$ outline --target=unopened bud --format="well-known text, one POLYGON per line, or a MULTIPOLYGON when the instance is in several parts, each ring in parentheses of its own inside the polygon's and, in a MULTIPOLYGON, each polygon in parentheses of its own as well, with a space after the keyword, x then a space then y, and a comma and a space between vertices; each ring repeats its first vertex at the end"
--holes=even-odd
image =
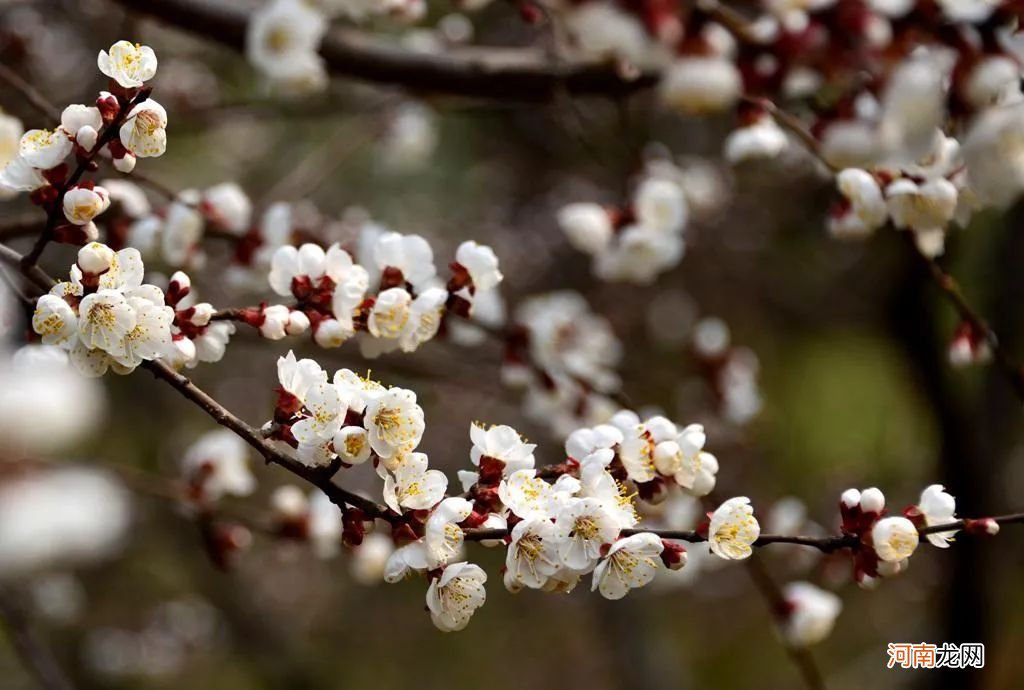
POLYGON ((662 540, 663 549, 660 555, 662 561, 666 567, 671 570, 680 570, 686 565, 688 557, 684 546, 675 542, 666 540, 662 540))
POLYGON ((884 495, 878 488, 872 487, 861 492, 860 497, 860 507, 864 512, 873 513, 881 513, 885 506, 885 499, 884 495))
POLYGON ((110 269, 115 259, 115 253, 108 246, 95 242, 91 242, 80 249, 78 253, 77 262, 83 272, 91 274, 100 274, 105 272, 110 269))

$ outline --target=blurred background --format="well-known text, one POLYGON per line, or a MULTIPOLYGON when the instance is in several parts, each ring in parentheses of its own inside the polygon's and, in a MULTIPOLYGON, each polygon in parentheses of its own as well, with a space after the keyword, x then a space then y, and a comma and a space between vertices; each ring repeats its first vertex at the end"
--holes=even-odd
MULTIPOLYGON (((171 189, 202 188, 234 180, 252 197, 257 217, 272 201, 308 202, 326 219, 350 218, 356 206, 380 223, 429 238, 440 261, 470 237, 495 248, 505 276, 501 291, 510 310, 526 296, 553 290, 577 289, 623 341, 623 390, 640 407, 709 426, 709 449, 721 460, 720 491, 750 497, 762 518, 786 496, 802 500, 809 520, 833 532, 839 494, 848 487, 880 486, 894 511, 914 502, 925 485, 943 482, 967 516, 1011 512, 1024 506, 1020 405, 995 366, 953 370, 945 360, 956 318, 898 235, 885 231, 862 243, 835 242, 822 229, 831 191, 798 153, 732 170, 715 162, 732 118, 691 120, 659 112, 645 92, 621 102, 576 98, 543 105, 430 98, 335 79, 325 93, 302 98, 271 99, 241 55, 97 0, 0 1, 0 61, 58 104, 90 101, 103 83, 93 56, 121 37, 153 46, 161 59, 153 93, 170 114, 168 153, 138 168, 171 189), (623 204, 630 181, 653 150, 701 158, 710 200, 687 228, 685 258, 650 287, 602 283, 591 276, 588 258, 569 247, 554 218, 561 205, 580 200, 623 204), (709 316, 727 323, 732 343, 753 351, 759 363, 760 412, 741 425, 728 418, 693 353, 694 328, 709 316)), ((462 634, 440 634, 423 611, 423 582, 368 586, 354 582, 346 554, 320 561, 303 545, 259 536, 226 573, 206 558, 199 528, 174 503, 142 493, 133 496, 134 524, 118 556, 88 569, 34 575, 9 590, 79 688, 492 688, 664 688, 799 687, 799 678, 773 631, 771 612, 739 565, 723 565, 610 602, 580 589, 570 595, 509 594, 500 586, 501 553, 470 547, 490 576, 487 604, 462 634)), ((856 587, 842 558, 809 559, 783 547, 763 550, 764 564, 779 583, 808 579, 840 594, 844 607, 832 636, 812 651, 832 688, 1017 688, 1023 686, 1024 534, 1010 527, 994 540, 959 539, 950 550, 921 549, 909 571, 869 593, 856 587), (985 642, 987 657, 983 672, 887 671, 886 643, 891 642, 985 642)), ((500 384, 502 348, 491 341, 469 350, 438 339, 414 353, 367 362, 352 345, 325 352, 302 338, 268 343, 243 330, 234 337, 223 362, 191 371, 193 379, 241 417, 257 425, 273 414, 274 361, 291 348, 331 369, 344 366, 417 391, 428 422, 422 448, 451 479, 468 464, 470 420, 510 425, 538 444, 538 463, 562 461, 561 440, 522 414, 518 395, 500 384)), ((174 478, 182 452, 213 422, 166 387, 144 375, 105 378, 107 416, 84 441, 54 460, 109 464, 174 478)), ((1013 353, 1024 352, 1023 208, 1004 216, 979 216, 968 230, 951 234, 943 262, 1013 353)), ((228 289, 219 268, 230 262, 230 249, 214 244, 193 279, 203 299, 225 307, 259 302, 228 289)), ((534 36, 507 7, 495 5, 474 16, 475 43, 514 46, 534 36)), ((260 490, 238 505, 258 510, 290 475, 253 458, 260 490)), ((7 641, 0 644, 0 688, 35 688, 7 641)), ((417 40, 446 44, 456 8, 437 3, 417 40)), ((0 85, 0 107, 30 127, 49 126, 18 92, 0 85)), ((73 262, 73 248, 51 247, 42 264, 58 276, 73 262)), ((357 467, 340 477, 348 488, 378 490, 372 470, 357 467)), ((38 211, 21 198, 0 203, 0 223, 38 211)))

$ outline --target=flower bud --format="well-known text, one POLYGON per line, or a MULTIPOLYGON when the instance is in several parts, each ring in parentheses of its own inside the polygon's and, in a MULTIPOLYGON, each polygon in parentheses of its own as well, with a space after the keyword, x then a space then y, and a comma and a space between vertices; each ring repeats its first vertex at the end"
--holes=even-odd
POLYGON ((680 570, 686 565, 688 557, 684 546, 675 542, 662 539, 662 543, 663 549, 660 555, 662 561, 666 567, 671 570, 680 570))
POLYGON ((114 251, 104 244, 93 242, 82 247, 78 253, 77 262, 82 271, 89 274, 100 274, 105 272, 110 269, 115 259, 115 255, 114 251))
POLYGON ((190 277, 182 271, 176 271, 171 277, 165 297, 166 302, 172 306, 176 305, 182 299, 189 294, 191 285, 190 277))
POLYGON ((196 357, 196 348, 194 342, 188 338, 181 337, 173 340, 172 343, 176 356, 183 364, 194 361, 196 357))
POLYGON ((1000 529, 1000 525, 993 518, 982 518, 978 519, 968 519, 964 520, 965 526, 965 531, 973 535, 982 536, 993 536, 999 533, 1000 529))
POLYGON ((116 97, 107 91, 102 91, 96 102, 96 106, 99 111, 104 123, 108 124, 114 120, 120 111, 120 105, 116 97))
POLYGON ((608 213, 604 208, 597 204, 591 203, 573 203, 562 208, 558 214, 558 222, 571 245, 580 251, 590 254, 595 254, 606 248, 611 240, 613 232, 612 223, 608 213))
POLYGON ((96 129, 88 125, 85 125, 79 129, 76 135, 76 141, 81 147, 87 151, 92 151, 98 139, 98 133, 96 129))
POLYGON ((861 492, 854 487, 843 492, 840 500, 842 505, 847 508, 852 508, 861 504, 861 492))
POLYGON ((860 504, 862 511, 870 513, 881 513, 885 506, 885 501, 884 494, 877 488, 872 487, 863 491, 860 496, 860 504))
POLYGON ((214 307, 209 303, 199 303, 194 306, 192 310, 193 312, 189 322, 196 326, 206 326, 210 321, 215 312, 214 307))
POLYGON ((286 327, 289 321, 289 308, 283 305, 275 305, 264 308, 262 311, 263 322, 259 325, 259 331, 262 337, 272 340, 279 340, 284 338, 286 334, 286 327))
POLYGON ((125 153, 124 157, 116 158, 118 157, 113 158, 113 164, 116 170, 122 173, 128 174, 134 170, 136 163, 136 157, 130 153, 125 153))
POLYGON ((339 347, 347 338, 347 334, 341 323, 335 319, 325 319, 318 324, 314 334, 314 341, 321 347, 328 348, 339 347))
POLYGON ((286 331, 288 335, 298 335, 304 333, 310 326, 310 321, 307 315, 303 311, 294 310, 290 312, 288 323, 286 327, 286 331))
POLYGON ((63 198, 62 205, 64 214, 67 220, 76 225, 85 225, 109 207, 110 201, 106 190, 98 185, 91 189, 84 187, 74 187, 66 192, 63 198))
POLYGON ((303 518, 308 512, 309 508, 308 499, 301 489, 294 485, 284 485, 275 489, 270 498, 271 506, 274 513, 278 518, 289 519, 303 518))

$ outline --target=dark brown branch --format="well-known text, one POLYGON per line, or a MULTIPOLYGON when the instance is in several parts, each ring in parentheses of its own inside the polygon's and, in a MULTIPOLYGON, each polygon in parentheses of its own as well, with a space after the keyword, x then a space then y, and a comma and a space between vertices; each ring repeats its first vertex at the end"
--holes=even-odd
POLYGON ((0 242, 5 242, 16 239, 34 236, 42 232, 45 226, 45 222, 40 218, 38 213, 26 213, 26 214, 3 220, 0 224, 0 242))
MULTIPOLYGON (((554 66, 542 52, 530 49, 486 48, 462 48, 435 54, 413 53, 390 41, 348 29, 336 28, 325 37, 320 52, 332 74, 375 83, 397 85, 414 91, 443 93, 471 97, 531 101, 553 101, 560 90, 579 95, 621 96, 652 87, 657 81, 656 73, 646 72, 633 79, 622 76, 612 63, 569 63, 554 66)), ((131 11, 141 13, 243 52, 250 10, 224 0, 151 0, 143 4, 132 0, 114 0, 131 11)))
POLYGON ((164 381, 202 409, 218 423, 234 432, 262 455, 266 461, 280 466, 320 489, 339 507, 351 506, 361 509, 367 516, 386 518, 390 511, 387 507, 337 486, 331 479, 338 467, 311 467, 303 464, 264 438, 258 430, 236 416, 194 384, 188 378, 159 361, 150 361, 143 364, 155 377, 164 381))
MULTIPOLYGON (((788 544, 815 548, 826 553, 856 546, 858 542, 856 537, 848 535, 839 535, 820 537, 762 534, 752 545, 759 547, 775 544, 788 544)), ((707 536, 697 531, 660 529, 626 529, 621 532, 623 537, 645 532, 655 534, 661 538, 696 543, 708 541, 707 536)), ((503 538, 509 534, 509 530, 498 528, 466 528, 463 533, 467 541, 476 541, 503 538)), ((918 529, 919 535, 923 537, 930 534, 964 530, 973 519, 969 518, 962 518, 951 522, 918 529)), ((1024 512, 986 518, 1000 525, 1024 523, 1024 512)))
POLYGON ((25 612, 23 602, 12 592, 6 589, 0 589, 0 619, 9 636, 12 647, 17 654, 23 666, 36 680, 43 690, 72 690, 73 687, 57 663, 51 651, 35 634, 25 612))
MULTIPOLYGON (((786 610, 786 603, 783 593, 762 562, 757 554, 753 554, 750 558, 745 561, 745 566, 752 580, 769 607, 771 615, 778 621, 786 610)), ((806 686, 812 690, 823 690, 826 686, 822 673, 809 650, 785 645, 786 652, 799 671, 806 686)))

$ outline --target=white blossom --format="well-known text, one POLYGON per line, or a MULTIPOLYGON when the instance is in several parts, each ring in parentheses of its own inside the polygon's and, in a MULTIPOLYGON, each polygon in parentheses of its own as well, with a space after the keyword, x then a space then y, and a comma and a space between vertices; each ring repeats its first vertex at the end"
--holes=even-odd
POLYGON ((84 187, 73 187, 64 194, 62 204, 65 218, 71 223, 78 225, 86 225, 110 206, 110 200, 109 195, 103 187, 97 185, 91 189, 84 187))
POLYGON ((531 519, 518 522, 511 532, 506 554, 506 586, 512 585, 510 590, 525 586, 534 589, 541 589, 550 577, 561 568, 558 553, 558 545, 554 524, 548 519, 531 519))
POLYGON ((124 88, 137 88, 143 86, 145 82, 153 78, 156 72, 158 63, 154 52, 150 47, 122 40, 113 44, 108 51, 100 51, 97 58, 97 66, 102 73, 115 81, 124 88))
POLYGON ((860 168, 848 168, 841 171, 836 178, 837 187, 848 204, 848 208, 842 209, 839 214, 830 218, 828 228, 831 235, 838 238, 863 237, 884 225, 888 218, 889 212, 880 187, 874 176, 860 168))
POLYGON ((424 532, 424 543, 426 548, 428 568, 436 568, 446 564, 461 552, 464 536, 463 530, 458 524, 466 519, 472 513, 473 505, 469 500, 457 497, 450 497, 441 501, 433 511, 427 521, 424 532))
POLYGON ((351 576, 359 583, 365 585, 379 584, 384 578, 387 564, 395 550, 393 540, 387 535, 377 532, 373 532, 364 537, 362 544, 352 550, 349 560, 351 576))
POLYGON ((312 359, 297 360, 293 352, 289 351, 287 355, 279 358, 277 362, 278 377, 281 388, 292 395, 299 401, 303 403, 310 388, 316 385, 327 381, 327 373, 312 359))
POLYGON ((592 203, 572 203, 560 209, 557 216, 558 223, 571 245, 579 251, 589 254, 596 254, 607 248, 612 239, 614 230, 607 210, 598 204, 592 203))
POLYGON ((623 598, 630 589, 642 587, 650 583, 663 565, 660 558, 663 547, 662 540, 654 534, 645 532, 619 539, 611 545, 604 557, 594 570, 592 590, 598 590, 607 599, 615 600, 623 598))
POLYGON ((919 542, 918 532, 911 521, 903 517, 886 517, 876 522, 872 528, 871 535, 874 548, 879 558, 883 561, 893 563, 901 561, 910 557, 916 549, 919 542))
POLYGON ((708 530, 708 539, 712 553, 726 560, 741 560, 749 557, 752 552, 752 545, 760 535, 760 526, 753 513, 749 498, 745 497, 730 498, 720 505, 712 514, 708 530))
POLYGON ((465 628, 476 609, 484 604, 486 597, 485 583, 487 579, 486 573, 477 565, 464 562, 448 564, 438 578, 432 580, 426 595, 426 601, 433 623, 441 630, 445 632, 457 631, 465 628))
POLYGON ((536 476, 536 472, 533 468, 514 471, 499 484, 498 491, 501 502, 515 515, 525 520, 534 519, 549 519, 552 515, 554 504, 553 490, 550 484, 536 476))
POLYGON ((19 158, 31 167, 43 170, 51 169, 62 163, 71 152, 73 146, 70 138, 62 130, 45 130, 36 129, 25 132, 19 143, 19 158))
POLYGON ((400 270, 405 280, 418 292, 432 286, 436 278, 436 268, 433 261, 433 252, 428 242, 420 235, 406 235, 388 231, 380 234, 373 243, 371 253, 373 262, 379 273, 388 267, 400 270))
POLYGON ((533 468, 535 462, 533 452, 537 444, 526 443, 517 431, 510 426, 500 425, 487 428, 475 422, 470 425, 470 437, 473 443, 470 454, 471 461, 475 466, 479 466, 481 457, 485 456, 500 461, 504 464, 503 475, 507 477, 520 470, 533 468))
MULTIPOLYGON (((408 316, 402 331, 399 336, 400 346, 404 352, 411 352, 416 350, 419 345, 432 339, 438 333, 449 292, 442 288, 429 288, 414 299, 408 309, 408 316)), ((370 316, 379 331, 386 320, 376 311, 376 302, 370 316)), ((380 332, 387 332, 386 328, 380 332)))
POLYGON ((477 291, 488 291, 493 289, 502 281, 503 277, 498 267, 498 260, 493 250, 489 247, 471 240, 461 243, 457 249, 455 257, 457 262, 467 270, 477 291))
POLYGON ((226 182, 206 189, 203 193, 202 203, 207 213, 218 225, 235 234, 242 234, 248 229, 252 214, 252 203, 248 196, 239 185, 233 182, 226 182))
POLYGON ((559 546, 559 558, 568 567, 581 572, 589 572, 597 562, 604 544, 611 544, 619 536, 619 523, 601 501, 594 498, 583 498, 569 501, 557 514, 556 523, 556 540, 559 546))
POLYGON ((829 635, 842 608, 842 603, 838 596, 807 582, 794 582, 785 586, 782 595, 788 609, 782 618, 780 625, 780 633, 788 646, 798 648, 806 647, 822 641, 829 635))
POLYGON ((70 467, 17 475, 0 483, 0 579, 6 580, 23 577, 38 572, 94 562, 113 555, 121 548, 130 518, 130 503, 126 492, 117 480, 102 472, 91 469, 70 467))
POLYGON ((224 429, 206 433, 189 446, 181 461, 182 472, 189 481, 197 481, 202 488, 205 498, 215 501, 224 495, 243 496, 251 495, 256 487, 256 481, 249 467, 249 449, 245 442, 232 431, 224 429))
POLYGON ((246 39, 246 54, 249 61, 267 77, 272 84, 290 92, 307 92, 323 88, 326 84, 326 74, 322 60, 317 53, 320 42, 327 28, 326 17, 302 0, 273 0, 252 14, 247 28, 246 39))
POLYGON ((364 427, 354 426, 346 426, 339 429, 335 434, 332 440, 334 451, 344 463, 351 465, 361 464, 370 458, 371 451, 368 434, 364 427))
POLYGON ((417 403, 415 393, 409 390, 398 388, 391 388, 374 395, 367 403, 365 414, 365 424, 368 431, 371 448, 383 459, 388 459, 408 452, 417 447, 422 437, 425 426, 423 410, 417 403))
POLYGON ((684 191, 678 182, 655 175, 649 175, 641 183, 634 194, 633 203, 639 225, 661 233, 674 234, 681 232, 686 224, 689 216, 689 210, 684 191))
POLYGON ((752 159, 769 159, 777 157, 786 147, 788 140, 785 133, 770 115, 763 114, 754 123, 735 129, 727 138, 724 145, 724 158, 733 165, 752 159))
POLYGON ((166 127, 168 123, 166 110, 153 99, 147 99, 134 106, 121 126, 119 132, 120 141, 128 151, 136 157, 159 157, 166 151, 166 127))
POLYGON ((903 178, 893 182, 886 187, 885 193, 888 203, 888 208, 894 224, 899 228, 908 228, 918 231, 943 228, 951 221, 956 210, 957 190, 952 183, 944 179, 932 179, 919 184, 907 178, 903 178))
POLYGON ((689 55, 677 58, 664 72, 661 83, 660 94, 663 101, 669 106, 688 113, 705 113, 725 110, 734 104, 742 93, 742 80, 739 71, 733 63, 724 57, 689 55))
POLYGON ((428 469, 427 456, 421 453, 410 453, 395 460, 395 470, 385 478, 384 501, 394 512, 401 513, 403 508, 414 510, 425 510, 431 508, 441 500, 447 487, 447 479, 441 471, 428 469))
MULTIPOLYGON (((942 484, 934 484, 927 487, 922 493, 917 508, 922 516, 927 527, 951 523, 955 521, 956 504, 955 499, 951 494, 947 493, 942 484)), ((930 543, 939 548, 947 548, 955 535, 955 531, 944 532, 925 535, 930 543)))

